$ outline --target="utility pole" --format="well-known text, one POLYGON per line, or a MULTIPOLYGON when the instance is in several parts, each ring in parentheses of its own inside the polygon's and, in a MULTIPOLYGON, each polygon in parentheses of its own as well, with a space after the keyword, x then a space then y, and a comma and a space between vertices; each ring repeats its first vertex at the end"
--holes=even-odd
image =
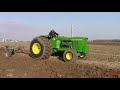
POLYGON ((71 37, 73 37, 73 28, 71 23, 71 37))

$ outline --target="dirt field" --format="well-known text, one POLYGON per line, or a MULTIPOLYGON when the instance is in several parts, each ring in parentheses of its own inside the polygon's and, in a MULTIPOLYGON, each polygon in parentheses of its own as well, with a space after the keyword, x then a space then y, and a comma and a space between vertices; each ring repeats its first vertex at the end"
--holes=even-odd
MULTIPOLYGON (((105 44, 95 43, 90 43, 89 45, 90 49, 89 53, 86 59, 81 60, 77 60, 77 61, 73 63, 69 63, 63 62, 60 58, 56 56, 52 56, 47 60, 35 60, 30 57, 26 54, 16 54, 11 57, 7 58, 5 58, 2 56, 0 56, 0 78, 119 78, 120 76, 120 45, 118 44, 119 45, 112 43, 105 44)), ((0 47, 7 45, 7 44, 12 45, 20 45, 25 47, 25 49, 29 49, 29 43, 27 42, 23 42, 19 43, 0 43, 0 47)))

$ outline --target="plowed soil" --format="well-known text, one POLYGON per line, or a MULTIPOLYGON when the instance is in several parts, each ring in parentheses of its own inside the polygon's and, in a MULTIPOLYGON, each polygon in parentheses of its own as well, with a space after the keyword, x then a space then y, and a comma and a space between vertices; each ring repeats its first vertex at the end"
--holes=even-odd
MULTIPOLYGON (((35 60, 30 57, 29 56, 29 55, 21 53, 13 55, 12 57, 5 57, 1 55, 0 56, 0 78, 119 78, 120 76, 120 46, 115 44, 109 45, 110 44, 104 45, 98 45, 91 43, 93 44, 89 44, 89 45, 90 48, 89 53, 85 59, 77 60, 73 63, 67 63, 62 61, 62 56, 61 58, 57 56, 51 56, 49 59, 45 60, 35 60)), ((17 45, 24 46, 24 48, 28 50, 29 48, 29 42, 22 42, 18 43, 0 43, 0 47, 2 47, 8 44, 11 45, 17 45)))

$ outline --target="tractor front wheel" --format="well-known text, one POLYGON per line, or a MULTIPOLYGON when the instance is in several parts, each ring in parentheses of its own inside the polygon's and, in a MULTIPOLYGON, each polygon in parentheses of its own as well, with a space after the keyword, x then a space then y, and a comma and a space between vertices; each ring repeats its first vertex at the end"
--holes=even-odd
POLYGON ((66 62, 72 62, 76 60, 77 60, 78 56, 76 51, 71 49, 66 50, 63 54, 63 60, 66 62))

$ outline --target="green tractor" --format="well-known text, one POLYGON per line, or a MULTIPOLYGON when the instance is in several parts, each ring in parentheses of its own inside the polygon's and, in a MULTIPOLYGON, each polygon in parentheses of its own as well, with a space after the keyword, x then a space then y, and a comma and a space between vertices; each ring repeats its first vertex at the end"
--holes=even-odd
POLYGON ((36 37, 31 41, 30 48, 30 56, 35 59, 47 59, 53 54, 58 53, 62 53, 63 59, 66 62, 74 61, 78 59, 78 58, 82 58, 86 57, 86 55, 88 52, 89 48, 87 43, 88 39, 89 38, 83 37, 69 37, 61 36, 53 30, 47 35, 44 35, 36 37))

